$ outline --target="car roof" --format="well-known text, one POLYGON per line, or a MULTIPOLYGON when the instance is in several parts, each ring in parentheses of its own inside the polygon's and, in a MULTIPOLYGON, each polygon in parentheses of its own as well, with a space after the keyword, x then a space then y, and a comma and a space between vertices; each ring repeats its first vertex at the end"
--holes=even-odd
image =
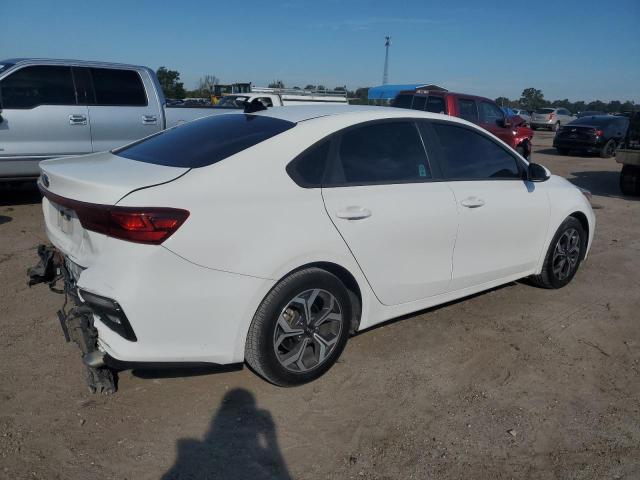
POLYGON ((307 121, 322 117, 352 115, 366 116, 372 119, 397 118, 422 118, 445 119, 462 123, 469 123, 456 117, 428 112, 401 108, 373 106, 353 105, 344 105, 346 104, 332 105, 328 104, 326 105, 306 105, 286 106, 271 108, 263 111, 255 112, 254 115, 266 116, 296 123, 307 121))
POLYGON ((93 66, 116 67, 120 68, 143 69, 148 70, 150 68, 139 65, 119 63, 117 62, 94 61, 88 60, 62 59, 41 58, 33 57, 22 57, 20 58, 15 58, 0 60, 0 64, 10 64, 14 65, 25 64, 45 64, 58 65, 60 64, 78 66, 93 66))

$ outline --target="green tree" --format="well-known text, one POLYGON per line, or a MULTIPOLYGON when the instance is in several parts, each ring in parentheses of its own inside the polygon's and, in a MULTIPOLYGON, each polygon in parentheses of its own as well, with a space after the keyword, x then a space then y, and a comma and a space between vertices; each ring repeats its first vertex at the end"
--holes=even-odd
POLYGON ((572 112, 577 113, 581 112, 585 110, 586 110, 586 103, 583 101, 577 101, 573 103, 573 107, 572 112))
POLYGON ((317 91, 326 91, 326 87, 322 85, 318 85, 316 88, 317 91))
POLYGON ((502 97, 502 96, 495 99, 496 104, 500 106, 501 107, 511 107, 514 102, 513 102, 509 99, 506 97, 502 97))
POLYGON ((519 102, 522 108, 529 110, 535 110, 542 107, 546 104, 542 91, 531 87, 523 90, 519 102))
POLYGON ((185 91, 183 83, 179 81, 180 79, 180 72, 173 70, 169 70, 164 66, 160 66, 156 72, 157 77, 164 93, 165 97, 172 98, 181 99, 185 97, 185 91))
POLYGON ((617 100, 616 100, 608 102, 607 111, 611 113, 621 112, 622 103, 617 100))
POLYGON ((597 100, 590 102, 587 106, 587 110, 602 111, 606 111, 607 105, 603 102, 599 100, 597 100))
POLYGON ((309 84, 304 87, 304 90, 315 90, 317 86, 309 84))

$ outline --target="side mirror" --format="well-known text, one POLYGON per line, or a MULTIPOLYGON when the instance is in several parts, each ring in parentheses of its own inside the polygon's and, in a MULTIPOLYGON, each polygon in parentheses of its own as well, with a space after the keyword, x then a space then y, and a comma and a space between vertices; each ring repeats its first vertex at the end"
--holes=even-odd
POLYGON ((497 120, 497 123, 500 127, 505 128, 511 128, 512 124, 510 120, 506 116, 502 119, 497 120))
POLYGON ((543 182, 549 179, 551 174, 547 168, 539 164, 533 163, 529 163, 528 168, 528 180, 534 182, 543 182))

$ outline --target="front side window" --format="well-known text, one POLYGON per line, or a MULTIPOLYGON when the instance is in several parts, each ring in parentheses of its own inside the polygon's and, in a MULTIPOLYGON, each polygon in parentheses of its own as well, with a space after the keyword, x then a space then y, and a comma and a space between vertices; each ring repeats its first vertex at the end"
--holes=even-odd
POLYGON ((95 94, 95 104, 106 106, 147 106, 147 100, 144 87, 141 79, 138 73, 132 70, 128 70, 97 68, 90 68, 95 94))
POLYGON ((70 67, 60 66, 46 66, 31 66, 23 68, 11 74, 0 82, 0 90, 2 97, 2 107, 8 109, 28 109, 43 105, 75 105, 76 101, 74 85, 70 67))
POLYGON ((429 96, 426 107, 426 111, 434 113, 446 113, 444 98, 436 96, 429 96))
POLYGON ((431 171, 418 129, 413 122, 398 122, 378 123, 357 127, 342 134, 332 168, 328 175, 327 184, 336 186, 352 184, 369 184, 415 182, 432 178, 431 171))
POLYGON ((499 145, 485 136, 468 128, 448 124, 436 123, 434 128, 442 154, 442 167, 444 178, 450 180, 479 180, 502 179, 518 179, 522 178, 515 158, 499 145))
POLYGON ((496 124, 500 121, 504 119, 504 113, 495 105, 491 103, 482 101, 479 104, 480 123, 487 124, 496 124))
POLYGON ((265 116, 249 115, 237 113, 211 116, 183 124, 119 149, 112 151, 118 156, 138 161, 160 165, 188 168, 195 168, 211 165, 294 127, 295 123, 265 116))
POLYGON ((469 99, 465 99, 459 98, 458 103, 459 117, 474 123, 478 123, 478 112, 476 104, 474 100, 469 99))

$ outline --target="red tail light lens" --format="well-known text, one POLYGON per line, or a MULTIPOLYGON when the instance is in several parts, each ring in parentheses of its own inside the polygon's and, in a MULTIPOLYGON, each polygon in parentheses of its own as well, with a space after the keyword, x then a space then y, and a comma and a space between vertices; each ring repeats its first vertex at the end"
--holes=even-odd
POLYGON ((125 240, 142 243, 160 244, 175 232, 189 216, 189 212, 185 210, 165 208, 153 208, 141 209, 126 207, 113 207, 109 213, 109 229, 107 235, 125 240))
POLYGON ((598 138, 599 137, 604 135, 604 132, 601 130, 596 130, 595 134, 598 138))
POLYGON ((73 210, 76 214, 80 222, 85 229, 117 238, 133 242, 149 244, 161 244, 173 234, 183 224, 190 214, 187 210, 171 208, 151 207, 123 207, 89 203, 66 198, 52 193, 41 187, 42 192, 50 201, 73 210))
POLYGON ((552 120, 555 116, 555 114, 554 113, 550 113, 549 116, 549 120, 552 120))

